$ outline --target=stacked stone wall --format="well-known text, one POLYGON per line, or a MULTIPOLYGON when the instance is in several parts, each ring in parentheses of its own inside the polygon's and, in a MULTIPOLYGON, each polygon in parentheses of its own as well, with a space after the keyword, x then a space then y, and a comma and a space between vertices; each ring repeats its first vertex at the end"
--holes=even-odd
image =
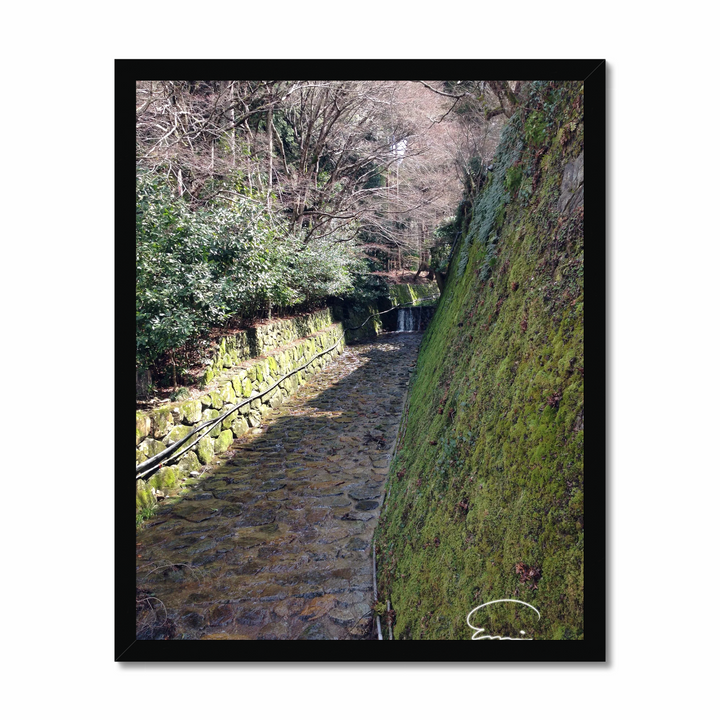
MULTIPOLYGON (((315 359, 308 367, 284 379, 273 391, 246 404, 229 415, 196 445, 174 463, 168 463, 146 480, 137 480, 136 506, 138 511, 155 504, 157 497, 177 494, 184 484, 192 484, 202 466, 211 463, 215 454, 226 451, 236 437, 261 424, 262 416, 277 406, 305 382, 308 376, 316 373, 344 349, 343 325, 324 323, 324 328, 308 336, 285 344, 280 343, 300 330, 301 325, 293 320, 278 322, 274 331, 261 333, 265 349, 274 344, 273 350, 265 357, 242 361, 214 376, 212 384, 196 398, 163 406, 147 413, 136 413, 136 464, 143 462, 189 434, 197 426, 223 414, 244 399, 258 396, 287 374, 307 363, 313 356, 339 343, 332 351, 315 359)), ((310 328, 330 317, 329 310, 317 314, 305 327, 310 328)))
POLYGON ((334 321, 329 307, 314 312, 291 318, 265 322, 253 328, 239 332, 221 339, 214 353, 208 361, 208 365, 203 378, 204 383, 208 384, 228 369, 254 357, 270 354, 275 350, 299 339, 316 333, 330 325, 334 321))

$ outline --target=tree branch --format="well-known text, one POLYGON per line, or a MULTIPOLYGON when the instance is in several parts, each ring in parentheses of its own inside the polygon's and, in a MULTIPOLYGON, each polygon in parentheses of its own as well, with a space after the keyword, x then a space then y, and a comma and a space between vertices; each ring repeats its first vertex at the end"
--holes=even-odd
POLYGON ((446 93, 441 91, 437 90, 422 80, 418 80, 413 82, 419 82, 434 93, 447 97, 458 99, 461 99, 469 94, 464 92, 462 94, 458 95, 446 93))

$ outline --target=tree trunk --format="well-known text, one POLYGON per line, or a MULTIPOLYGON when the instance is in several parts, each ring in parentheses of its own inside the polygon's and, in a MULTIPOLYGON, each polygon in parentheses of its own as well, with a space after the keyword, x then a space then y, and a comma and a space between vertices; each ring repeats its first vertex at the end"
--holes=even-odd
POLYGON ((152 381, 152 377, 149 370, 136 370, 136 394, 137 398, 146 398, 149 394, 149 388, 152 381))
POLYGON ((269 211, 271 207, 272 177, 273 168, 272 163, 272 109, 268 109, 267 119, 268 149, 268 165, 269 169, 268 178, 268 186, 267 205, 269 211))

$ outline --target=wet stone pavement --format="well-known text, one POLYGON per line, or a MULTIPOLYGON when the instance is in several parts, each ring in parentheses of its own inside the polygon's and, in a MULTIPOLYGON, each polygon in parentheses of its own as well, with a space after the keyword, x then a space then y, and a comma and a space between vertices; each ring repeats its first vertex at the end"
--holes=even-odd
POLYGON ((276 409, 264 416, 262 426, 251 430, 205 468, 198 483, 171 505, 161 506, 158 513, 137 532, 137 554, 138 638, 148 639, 365 639, 371 636, 373 596, 372 537, 379 516, 391 452, 398 429, 407 382, 422 338, 418 333, 388 333, 367 344, 351 346, 276 409))

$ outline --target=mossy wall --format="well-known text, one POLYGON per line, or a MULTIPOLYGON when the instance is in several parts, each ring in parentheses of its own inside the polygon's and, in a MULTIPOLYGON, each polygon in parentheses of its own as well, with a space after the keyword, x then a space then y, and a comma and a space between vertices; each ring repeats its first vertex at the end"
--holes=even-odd
POLYGON ((208 365, 202 381, 207 384, 227 369, 233 367, 244 360, 268 354, 283 346, 319 331, 334 322, 330 308, 320 310, 295 317, 260 323, 255 327, 229 336, 220 340, 214 353, 208 360, 208 365))
POLYGON ((383 331, 383 316, 378 314, 379 310, 377 303, 368 303, 362 306, 358 305, 347 306, 339 305, 332 309, 336 320, 342 323, 345 333, 345 337, 348 343, 354 343, 366 341, 376 336, 383 331))
POLYGON ((417 303, 432 296, 439 294, 439 289, 435 282, 424 284, 399 284, 390 286, 390 293, 391 301, 393 306, 401 305, 409 303, 417 303))
POLYGON ((262 416, 278 405, 301 385, 305 383, 308 376, 316 373, 343 350, 345 341, 342 326, 336 322, 309 336, 280 347, 266 357, 243 362, 215 377, 211 385, 199 397, 163 406, 148 413, 138 412, 136 416, 136 464, 141 463, 187 435, 195 427, 226 412, 244 398, 250 398, 266 390, 283 376, 308 362, 310 358, 340 341, 337 348, 313 361, 309 367, 284 380, 275 390, 232 413, 206 437, 173 464, 167 465, 146 480, 137 481, 136 496, 136 508, 138 512, 155 505, 159 492, 163 495, 174 495, 181 491, 182 486, 193 482, 193 472, 211 461, 216 453, 224 452, 233 440, 261 423, 262 416))
POLYGON ((583 462, 584 403, 583 306, 583 206, 582 202, 583 96, 582 83, 533 83, 529 110, 521 111, 506 125, 493 167, 473 205, 473 216, 452 260, 446 288, 422 343, 388 483, 387 494, 376 536, 380 601, 390 599, 395 615, 394 636, 398 639, 472 639, 465 619, 472 609, 490 600, 517 599, 539 609, 542 618, 529 624, 516 603, 495 603, 480 622, 495 635, 518 637, 521 628, 533 639, 582 639, 584 575, 583 462))

